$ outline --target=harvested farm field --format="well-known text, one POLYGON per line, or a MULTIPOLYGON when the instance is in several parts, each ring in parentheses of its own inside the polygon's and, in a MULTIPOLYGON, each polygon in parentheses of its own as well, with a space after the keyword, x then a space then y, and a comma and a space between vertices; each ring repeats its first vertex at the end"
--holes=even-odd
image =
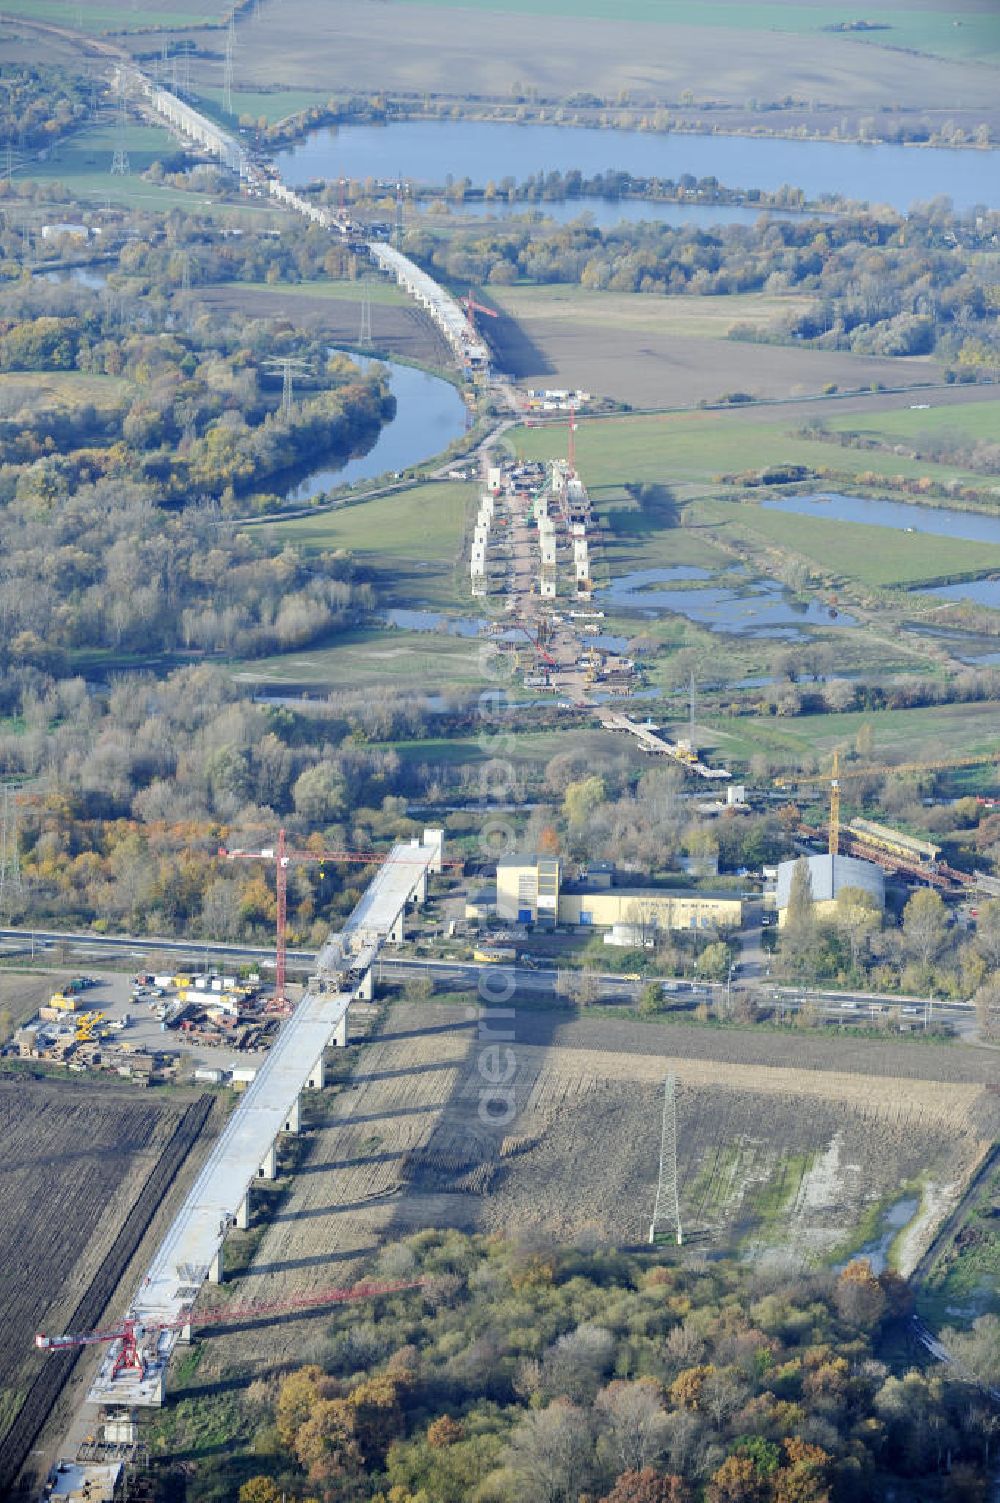
POLYGON ((817 395, 833 384, 843 389, 926 384, 937 379, 936 367, 923 358, 888 359, 778 345, 748 343, 726 338, 729 327, 742 323, 757 325, 782 311, 797 312, 803 300, 762 297, 662 298, 549 286, 490 288, 490 301, 506 314, 487 331, 502 367, 527 386, 581 387, 597 395, 640 407, 671 407, 718 401, 725 393, 742 392, 759 399, 817 395))
MULTIPOLYGON (((946 22, 929 38, 912 20, 887 32, 895 47, 868 46, 822 29, 822 18, 809 7, 788 5, 776 26, 776 6, 719 6, 715 24, 691 24, 692 7, 589 0, 585 7, 530 3, 496 5, 415 3, 357 6, 342 0, 289 0, 248 14, 239 27, 238 85, 243 89, 264 86, 342 92, 511 98, 526 91, 564 100, 585 84, 604 98, 626 92, 641 100, 676 100, 694 79, 711 79, 712 123, 717 124, 720 103, 746 112, 748 98, 771 100, 777 77, 789 103, 809 100, 808 116, 823 105, 881 111, 891 101, 897 110, 970 110, 989 120, 996 105, 994 69, 983 64, 997 52, 996 31, 987 18, 956 31, 946 22), (981 63, 914 55, 931 40, 928 51, 964 49, 981 63), (531 47, 525 49, 511 11, 531 20, 531 47)), ((195 76, 217 87, 221 70, 213 56, 196 61, 195 76)), ((699 23, 710 6, 696 7, 699 23)), ((759 125, 759 113, 745 117, 759 125)))
POLYGON ((42 1355, 32 1346, 35 1333, 96 1329, 150 1224, 208 1120, 212 1097, 189 1100, 156 1098, 113 1086, 0 1077, 0 1120, 5 1152, 0 1167, 0 1265, 5 1273, 0 1292, 0 1496, 6 1495, 72 1370, 75 1354, 42 1355))
MULTIPOLYGON (((274 1207, 243 1239, 247 1272, 223 1298, 257 1301, 347 1283, 372 1269, 384 1244, 430 1225, 635 1245, 647 1238, 657 1179, 664 1077, 671 1071, 677 1078, 680 1193, 686 1241, 698 1253, 722 1250, 802 1265, 846 1257, 861 1248, 908 1269, 1000 1131, 1000 1099, 988 1090, 994 1062, 972 1049, 639 1023, 532 1010, 489 1024, 470 1006, 401 1003, 391 1006, 353 1061, 351 1072, 336 1093, 313 1097, 305 1138, 295 1146, 301 1164, 274 1207), (512 1111, 490 1124, 487 1076, 511 1070, 512 1111), (510 1026, 512 1040, 488 1033, 510 1026)), ((252 1335, 233 1333, 208 1343, 198 1378, 209 1382, 229 1369, 263 1371, 323 1340, 321 1318, 252 1335)))
MULTIPOLYGON (((330 289, 313 291, 303 287, 260 286, 244 284, 198 287, 197 301, 213 310, 237 312, 250 319, 287 319, 295 325, 324 333, 335 343, 350 345, 358 342, 362 315, 362 293, 360 284, 351 284, 349 291, 341 284, 331 284, 330 289)), ((430 320, 413 304, 385 296, 395 291, 385 284, 371 284, 371 329, 373 350, 438 367, 448 367, 451 356, 445 341, 430 320)))

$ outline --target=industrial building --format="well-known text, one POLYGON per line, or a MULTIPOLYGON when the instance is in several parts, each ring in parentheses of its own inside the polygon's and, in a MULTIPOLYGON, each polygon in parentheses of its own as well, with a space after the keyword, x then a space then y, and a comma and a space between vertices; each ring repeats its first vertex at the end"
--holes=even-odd
MULTIPOLYGON (((805 857, 808 865, 812 894, 817 915, 824 916, 833 913, 839 894, 847 888, 859 888, 873 898, 881 910, 885 901, 884 874, 880 867, 871 862, 844 855, 824 854, 805 857)), ((779 926, 783 926, 786 918, 793 874, 797 863, 790 860, 779 864, 777 871, 776 900, 779 926)))
POLYGON ((738 929, 742 923, 743 903, 739 894, 616 885, 614 868, 603 862, 576 881, 566 881, 560 858, 527 855, 500 859, 497 868, 497 917, 507 921, 610 929, 625 923, 648 932, 671 930, 738 929))

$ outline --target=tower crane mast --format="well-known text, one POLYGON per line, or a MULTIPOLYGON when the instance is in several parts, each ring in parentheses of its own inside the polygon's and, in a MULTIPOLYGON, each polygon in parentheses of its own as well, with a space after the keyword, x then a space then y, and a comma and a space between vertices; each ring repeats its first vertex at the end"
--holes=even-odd
MULTIPOLYGON (((293 864, 336 862, 356 863, 366 865, 383 863, 389 859, 386 854, 353 850, 298 850, 288 848, 285 829, 280 828, 276 846, 250 850, 219 848, 218 856, 232 860, 260 861, 275 864, 276 917, 275 1005, 286 1010, 289 1006, 286 996, 287 942, 287 888, 288 868, 293 864)), ((462 867, 461 861, 443 861, 441 866, 462 867)))

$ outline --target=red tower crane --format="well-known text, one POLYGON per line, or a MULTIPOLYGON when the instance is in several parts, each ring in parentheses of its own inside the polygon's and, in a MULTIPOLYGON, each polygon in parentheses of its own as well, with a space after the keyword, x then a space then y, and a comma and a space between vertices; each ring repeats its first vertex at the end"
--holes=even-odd
MULTIPOLYGON (((276 873, 276 921, 275 1006, 287 1009, 289 1005, 285 994, 286 968, 287 896, 287 875, 290 864, 337 862, 355 863, 364 865, 381 864, 389 859, 387 854, 349 850, 294 850, 287 847, 285 829, 279 829, 277 846, 251 851, 220 847, 218 854, 227 859, 274 862, 276 873)), ((461 867, 462 861, 442 861, 442 866, 461 867)))
POLYGON ((495 318, 499 317, 498 311, 476 301, 470 288, 466 296, 461 303, 465 307, 467 320, 472 331, 476 331, 474 314, 478 312, 487 316, 495 318))
POLYGON ((361 1282, 350 1288, 330 1288, 309 1292, 280 1302, 266 1303, 260 1302, 243 1306, 222 1306, 199 1313, 189 1312, 173 1320, 141 1322, 132 1315, 126 1316, 118 1326, 104 1330, 54 1336, 38 1332, 33 1343, 39 1350, 54 1351, 120 1342, 120 1350, 116 1353, 112 1369, 112 1380, 127 1370, 145 1376, 146 1366, 139 1344, 150 1333, 226 1324, 238 1321, 271 1318, 294 1312, 369 1299, 424 1287, 424 1279, 385 1284, 361 1282))

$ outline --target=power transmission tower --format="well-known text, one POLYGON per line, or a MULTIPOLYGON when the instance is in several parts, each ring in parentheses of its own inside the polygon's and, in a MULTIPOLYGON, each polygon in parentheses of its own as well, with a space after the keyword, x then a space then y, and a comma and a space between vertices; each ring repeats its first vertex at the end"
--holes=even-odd
POLYGON ((125 176, 130 175, 130 166, 126 143, 126 130, 127 120, 124 76, 121 77, 117 139, 112 161, 111 170, 111 176, 125 176))
POLYGON ((223 99, 223 109, 226 114, 232 115, 233 56, 235 40, 235 14, 231 12, 227 37, 224 70, 223 99))
POLYGON ((678 1190, 677 1156, 676 1076, 668 1075, 665 1081, 658 1186, 649 1235, 650 1244, 655 1243, 660 1225, 667 1225, 675 1236, 677 1246, 683 1245, 678 1190))
POLYGON ((266 368, 282 374, 282 397, 280 409, 283 417, 287 418, 290 414, 294 398, 293 375, 303 376, 312 373, 312 369, 308 361, 300 358, 284 356, 272 358, 264 362, 266 368))
POLYGON ((11 897, 21 894, 21 876, 19 854, 16 790, 4 785, 0 810, 0 912, 6 917, 11 897))
POLYGON ((694 672, 692 669, 689 676, 689 740, 691 748, 695 748, 696 737, 695 722, 696 689, 694 672))
POLYGON ((396 186, 395 217, 393 243, 397 250, 401 249, 405 231, 404 208, 404 183, 399 177, 396 186))
POLYGON ((372 308, 369 281, 363 278, 359 336, 358 343, 363 348, 370 347, 373 342, 372 319, 372 308))

